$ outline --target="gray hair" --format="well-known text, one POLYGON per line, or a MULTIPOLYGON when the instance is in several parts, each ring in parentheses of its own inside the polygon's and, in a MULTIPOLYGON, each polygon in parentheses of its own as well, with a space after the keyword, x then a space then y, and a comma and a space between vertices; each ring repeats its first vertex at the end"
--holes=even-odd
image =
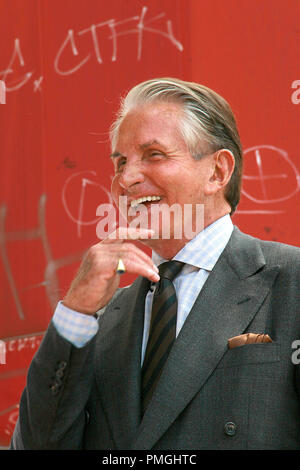
POLYGON ((235 159, 235 166, 233 174, 225 190, 225 196, 231 207, 231 215, 235 211, 240 199, 243 160, 241 143, 234 115, 228 103, 222 97, 212 90, 202 85, 173 78, 158 78, 143 82, 132 88, 121 102, 120 108, 110 130, 111 145, 114 151, 120 126, 126 115, 136 107, 155 101, 176 103, 182 106, 183 115, 181 122, 181 131, 186 143, 193 158, 198 159, 211 152, 223 149, 227 149, 231 151, 235 159))

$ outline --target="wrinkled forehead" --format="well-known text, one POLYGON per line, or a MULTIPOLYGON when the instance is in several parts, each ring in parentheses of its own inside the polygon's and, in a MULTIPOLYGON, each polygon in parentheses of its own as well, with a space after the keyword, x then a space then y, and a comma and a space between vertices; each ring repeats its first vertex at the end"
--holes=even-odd
POLYGON ((118 151, 120 146, 137 145, 141 146, 150 144, 148 142, 159 142, 165 145, 168 140, 182 137, 181 129, 182 109, 180 106, 172 103, 148 103, 134 108, 127 113, 120 122, 116 132, 112 147, 113 152, 118 151))

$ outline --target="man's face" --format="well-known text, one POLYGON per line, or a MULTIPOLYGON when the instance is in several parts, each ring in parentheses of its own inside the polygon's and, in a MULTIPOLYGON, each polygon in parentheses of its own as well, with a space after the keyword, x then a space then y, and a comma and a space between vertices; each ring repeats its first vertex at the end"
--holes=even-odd
MULTIPOLYGON (((114 201, 119 206, 119 196, 127 196, 128 208, 140 203, 146 206, 149 213, 152 205, 159 205, 166 204, 170 206, 178 203, 183 209, 185 204, 192 204, 195 211, 196 204, 205 204, 205 188, 212 168, 210 155, 197 161, 192 157, 181 134, 179 125, 182 111, 178 105, 169 103, 154 103, 145 105, 130 112, 121 124, 117 141, 112 157, 115 173, 112 183, 112 194, 114 201), (151 201, 145 202, 138 199, 146 196, 153 197, 151 201)), ((127 219, 132 220, 134 215, 127 219)))

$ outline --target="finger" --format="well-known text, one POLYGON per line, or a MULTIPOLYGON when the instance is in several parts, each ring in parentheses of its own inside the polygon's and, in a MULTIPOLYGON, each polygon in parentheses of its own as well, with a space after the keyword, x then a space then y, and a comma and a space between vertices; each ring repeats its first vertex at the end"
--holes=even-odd
POLYGON ((126 240, 139 240, 152 238, 150 237, 154 235, 154 230, 150 229, 141 228, 125 227, 120 227, 117 229, 109 235, 106 239, 101 242, 104 243, 110 243, 115 241, 126 240))
MULTIPOLYGON (((147 263, 156 270, 158 271, 158 270, 151 257, 147 255, 144 251, 137 247, 132 243, 126 242, 124 241, 123 243, 115 244, 110 244, 110 247, 106 246, 105 249, 105 253, 107 254, 109 249, 109 253, 113 254, 118 253, 119 257, 123 258, 128 255, 129 257, 131 253, 132 254, 135 254, 145 261, 147 263)), ((103 246, 100 247, 103 249, 103 246)))
POLYGON ((134 273, 140 275, 145 275, 145 269, 150 273, 158 274, 158 269, 153 263, 151 259, 147 260, 141 257, 139 253, 131 252, 132 253, 127 252, 122 254, 121 252, 115 251, 114 255, 113 253, 108 253, 98 258, 96 269, 100 274, 106 272, 109 278, 113 277, 116 274, 120 259, 121 259, 127 273, 134 273), (133 269, 138 269, 139 266, 143 268, 143 273, 138 271, 134 271, 133 269))
MULTIPOLYGON (((138 257, 134 256, 130 257, 125 258, 127 259, 122 259, 125 267, 126 273, 132 274, 136 274, 147 278, 151 281, 154 282, 158 282, 160 278, 157 272, 151 267, 150 267, 148 263, 146 263, 138 257)), ((115 266, 115 273, 118 261, 114 266, 115 266)))
POLYGON ((122 260, 125 265, 125 270, 129 259, 129 261, 132 261, 138 263, 136 264, 140 263, 144 265, 148 268, 158 274, 159 270, 157 267, 153 262, 151 258, 146 255, 146 258, 144 258, 145 253, 139 251, 135 252, 134 251, 128 252, 128 251, 123 254, 121 252, 118 259, 122 258, 122 260))

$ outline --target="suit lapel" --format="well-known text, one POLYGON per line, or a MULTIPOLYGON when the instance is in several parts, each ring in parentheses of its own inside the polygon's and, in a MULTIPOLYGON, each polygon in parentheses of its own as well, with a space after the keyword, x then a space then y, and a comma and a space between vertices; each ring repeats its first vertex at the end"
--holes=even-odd
POLYGON ((117 448, 122 449, 128 448, 140 424, 140 370, 145 298, 149 287, 149 281, 143 278, 138 278, 131 287, 123 289, 116 299, 107 308, 100 322, 96 350, 96 379, 103 406, 106 412, 117 448))
POLYGON ((133 445, 133 449, 149 449, 153 447, 205 383, 214 370, 228 348, 227 343, 229 338, 243 333, 254 317, 268 293, 278 273, 278 267, 268 269, 265 265, 265 260, 258 241, 241 233, 235 229, 229 243, 215 266, 196 301, 172 349, 159 382, 141 423, 136 439, 133 445))

